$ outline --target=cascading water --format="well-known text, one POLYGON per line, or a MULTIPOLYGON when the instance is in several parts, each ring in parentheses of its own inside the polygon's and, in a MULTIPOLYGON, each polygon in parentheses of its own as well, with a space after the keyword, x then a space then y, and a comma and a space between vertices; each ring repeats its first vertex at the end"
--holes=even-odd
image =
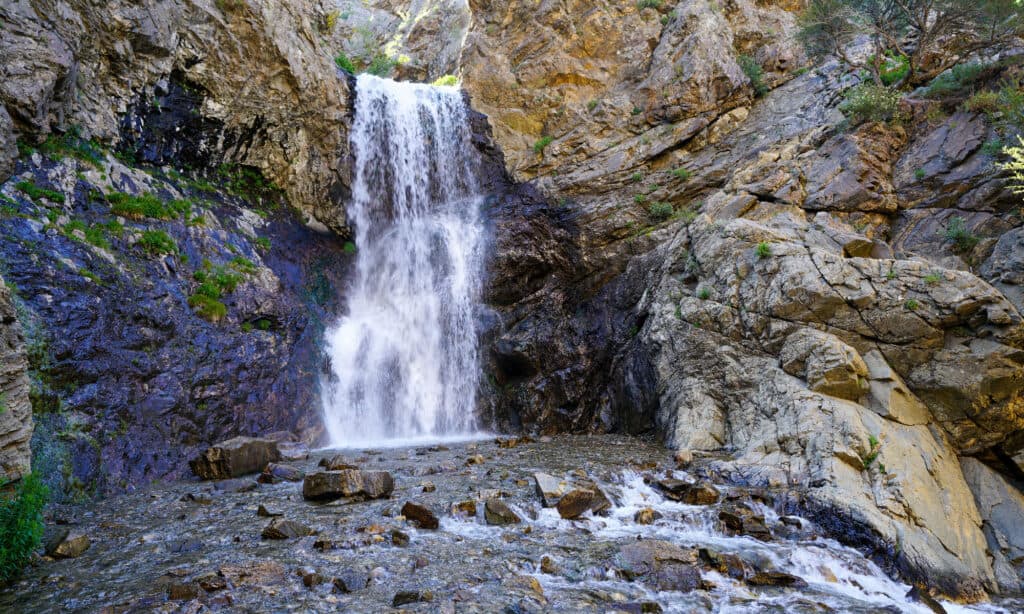
POLYGON ((356 272, 347 294, 348 313, 326 336, 334 378, 324 386, 324 419, 332 446, 361 445, 371 442, 470 435, 476 428, 474 413, 479 370, 478 345, 473 313, 481 277, 484 233, 476 181, 478 160, 471 142, 467 111, 461 92, 454 88, 395 82, 368 75, 358 76, 355 119, 350 138, 356 167, 349 216, 355 228, 356 272))

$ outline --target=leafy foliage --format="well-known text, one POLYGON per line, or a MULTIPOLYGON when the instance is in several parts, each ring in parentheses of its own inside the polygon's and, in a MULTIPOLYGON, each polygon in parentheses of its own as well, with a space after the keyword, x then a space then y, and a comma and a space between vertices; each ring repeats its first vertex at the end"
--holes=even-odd
POLYGON ((846 95, 845 100, 840 106, 840 110, 846 115, 852 125, 856 125, 868 121, 887 122, 899 119, 899 104, 902 96, 898 91, 873 83, 863 83, 849 90, 846 95))
POLYGON ((756 96, 760 97, 766 94, 769 90, 763 79, 764 72, 759 62, 753 56, 747 55, 740 55, 738 59, 740 67, 749 80, 756 96))
POLYGON ((16 577, 28 562, 33 552, 40 544, 43 532, 42 510, 48 500, 48 490, 36 474, 29 474, 23 478, 11 496, 0 499, 0 583, 5 583, 16 577))
POLYGON ((544 151, 547 146, 553 142, 554 138, 550 136, 544 136, 535 143, 533 147, 535 153, 540 154, 544 151))

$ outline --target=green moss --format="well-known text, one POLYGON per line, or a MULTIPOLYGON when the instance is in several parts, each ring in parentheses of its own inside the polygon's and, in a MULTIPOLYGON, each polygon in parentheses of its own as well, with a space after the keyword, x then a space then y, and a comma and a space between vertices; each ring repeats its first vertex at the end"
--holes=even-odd
POLYGON ((908 299, 905 303, 905 308, 910 311, 916 311, 920 306, 918 301, 914 299, 908 299))
POLYGON ((33 181, 20 181, 15 187, 29 196, 32 200, 38 204, 40 200, 45 199, 55 203, 63 204, 65 201, 65 197, 63 193, 53 190, 39 187, 33 181))
POLYGON ((550 136, 545 136, 536 141, 533 147, 534 152, 541 155, 548 145, 549 145, 553 142, 554 138, 550 136))
POLYGON ((154 256, 177 253, 178 249, 176 242, 172 237, 162 230, 144 230, 139 241, 140 247, 149 254, 154 256))
POLYGON ((432 85, 437 86, 453 87, 458 85, 458 78, 453 75, 444 75, 433 82, 432 85))
POLYGON ((697 293, 697 297, 701 300, 708 300, 711 294, 709 289, 705 287, 701 287, 697 293))
MULTIPOLYGON (((48 489, 34 472, 24 477, 13 491, 0 498, 0 583, 6 583, 18 575, 31 558, 33 553, 40 545, 44 529, 42 511, 49 497, 48 489)), ((0 488, 7 485, 0 483, 0 488)))

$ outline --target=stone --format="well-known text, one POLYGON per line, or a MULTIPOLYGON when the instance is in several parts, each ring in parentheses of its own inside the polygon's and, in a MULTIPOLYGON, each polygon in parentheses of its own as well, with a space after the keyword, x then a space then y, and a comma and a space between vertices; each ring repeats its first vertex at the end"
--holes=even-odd
POLYGON ((167 593, 169 600, 176 601, 192 600, 198 598, 199 594, 199 586, 193 582, 174 582, 168 586, 167 593))
POLYGON ((541 557, 540 568, 540 572, 550 575, 556 575, 560 573, 558 566, 554 559, 548 555, 544 555, 541 557))
POLYGON ((597 496, 595 491, 587 489, 573 489, 560 498, 556 506, 561 517, 565 519, 574 519, 578 518, 585 513, 592 510, 597 501, 597 496))
POLYGON ((685 468, 693 462, 693 452, 687 449, 680 449, 675 452, 673 457, 675 462, 679 468, 685 468))
POLYGON ((670 478, 658 481, 657 485, 667 498, 691 505, 710 505, 717 502, 720 495, 718 490, 713 485, 706 481, 692 483, 687 481, 670 478))
POLYGON ((465 463, 468 466, 476 465, 480 465, 485 463, 485 458, 480 454, 476 454, 468 457, 465 463))
POLYGON ((772 541, 772 535, 764 521, 764 517, 754 512, 745 506, 733 506, 719 511, 718 517, 728 531, 734 534, 747 535, 763 541, 772 541))
POLYGON ((487 500, 484 505, 484 514, 487 524, 500 526, 504 525, 520 523, 522 519, 514 512, 501 500, 492 498, 487 500))
POLYGON ((281 460, 286 461, 299 461, 307 459, 310 453, 309 446, 302 442, 278 442, 277 446, 280 454, 281 460))
POLYGON ((433 602, 433 595, 431 591, 425 590, 421 591, 413 590, 404 590, 396 593, 393 598, 392 603, 392 607, 399 607, 404 605, 408 605, 416 603, 429 602, 433 602))
POLYGON ((402 506, 401 514, 414 523, 422 529, 439 529, 439 521, 437 516, 428 506, 412 501, 408 501, 402 506))
POLYGON ((351 593, 366 588, 370 581, 370 576, 366 573, 352 569, 348 569, 341 572, 333 581, 334 586, 337 591, 343 593, 351 593))
POLYGON ((224 577, 216 573, 209 573, 197 578, 196 581, 203 590, 209 593, 227 589, 227 583, 224 577))
POLYGON ((788 573, 777 571, 758 571, 747 579, 748 584, 756 586, 774 586, 798 588, 807 588, 807 583, 803 579, 788 573))
POLYGON ((557 505, 558 501, 568 490, 568 484, 564 480, 560 480, 546 473, 535 473, 533 476, 536 486, 537 493, 541 498, 542 502, 545 507, 553 507, 557 505))
POLYGON ((74 533, 65 529, 61 531, 47 544, 46 551, 48 555, 59 559, 76 558, 84 553, 91 546, 91 540, 87 535, 80 533, 74 533))
POLYGON ((693 550, 686 550, 672 543, 658 540, 643 540, 623 546, 619 549, 617 559, 620 571, 628 580, 639 580, 652 585, 659 590, 667 590, 687 592, 700 588, 702 582, 700 573, 696 566, 699 554, 693 550))
POLYGON ((404 532, 397 529, 392 529, 391 534, 391 540, 393 545, 399 547, 404 547, 408 545, 410 541, 409 535, 404 532))
POLYGON ((637 524, 646 525, 652 524, 658 519, 662 518, 662 514, 652 508, 645 508, 636 512, 634 516, 634 520, 637 524))
POLYGON ((227 479, 261 471, 268 463, 279 462, 280 456, 276 442, 271 440, 246 437, 237 437, 214 445, 189 462, 190 467, 195 474, 202 479, 227 479))
POLYGON ((1024 494, 1001 475, 977 459, 965 457, 960 459, 964 478, 974 497, 983 522, 982 528, 988 544, 988 551, 993 558, 993 568, 1000 592, 1010 594, 1024 591, 1024 503, 1024 494))
POLYGON ((436 485, 431 482, 424 482, 422 485, 422 492, 427 493, 431 493, 436 491, 436 485))
POLYGON ((305 571, 301 576, 303 585, 308 588, 312 588, 325 582, 324 576, 315 570, 305 571))
POLYGON ((699 551, 699 556, 702 562, 708 567, 737 580, 742 580, 746 578, 749 570, 747 564, 738 556, 734 554, 720 553, 708 548, 701 548, 699 551))
POLYGON ((806 380, 810 389, 820 393, 856 401, 867 393, 868 368, 857 351, 832 335, 811 329, 801 328, 787 338, 780 353, 781 367, 788 373, 806 380))
POLYGON ((303 487, 303 497, 310 500, 331 500, 343 497, 363 497, 369 499, 387 498, 391 494, 394 488, 394 483, 390 473, 383 471, 365 471, 350 469, 336 471, 322 471, 305 476, 303 487))
POLYGON ((459 502, 452 504, 452 515, 457 516, 465 516, 472 517, 476 516, 477 504, 476 500, 468 500, 459 502))
POLYGON ((302 481, 304 477, 303 472, 293 466, 276 463, 269 463, 263 471, 257 481, 261 483, 273 484, 283 481, 302 481))
POLYGON ((263 504, 260 504, 257 509, 257 516, 262 517, 278 517, 283 515, 284 513, 277 509, 273 508, 269 508, 263 504))
POLYGON ((357 469, 359 468, 346 457, 342 455, 335 455, 327 458, 323 458, 319 461, 318 466, 323 467, 329 471, 338 471, 348 469, 357 469))
POLYGON ((271 521, 262 531, 261 536, 265 539, 289 539, 313 535, 317 532, 307 526, 295 521, 281 518, 278 518, 271 521))

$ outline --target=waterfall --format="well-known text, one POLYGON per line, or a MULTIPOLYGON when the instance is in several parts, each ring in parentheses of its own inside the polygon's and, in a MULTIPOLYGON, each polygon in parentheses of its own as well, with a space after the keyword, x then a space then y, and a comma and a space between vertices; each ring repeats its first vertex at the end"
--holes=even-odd
POLYGON ((476 430, 475 400, 480 369, 474 311, 480 285, 484 231, 480 210, 482 202, 476 182, 479 159, 472 145, 466 106, 459 89, 398 82, 363 74, 357 80, 355 117, 350 140, 356 163, 352 198, 348 208, 357 248, 354 278, 346 293, 347 313, 326 335, 326 345, 334 376, 323 385, 324 421, 332 446, 361 445, 380 441, 465 436, 476 430))

